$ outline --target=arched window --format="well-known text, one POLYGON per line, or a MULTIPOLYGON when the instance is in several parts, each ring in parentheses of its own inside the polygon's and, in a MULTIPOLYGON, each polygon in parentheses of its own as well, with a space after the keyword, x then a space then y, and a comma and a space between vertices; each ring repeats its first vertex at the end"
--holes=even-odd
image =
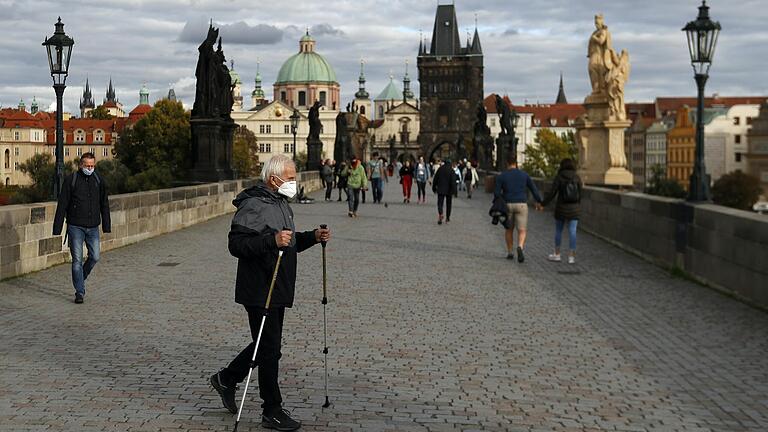
POLYGON ((379 104, 378 111, 378 115, 379 119, 383 118, 384 116, 384 107, 380 105, 379 104))
POLYGON ((7 186, 5 187, 10 186, 10 177, 7 177, 5 180, 5 186, 7 186))
POLYGON ((322 106, 324 106, 326 105, 327 95, 326 91, 320 91, 319 94, 319 100, 322 106))
POLYGON ((360 109, 360 114, 365 115, 366 113, 365 106, 361 106, 360 109))
POLYGON ((301 106, 306 106, 306 92, 304 91, 299 91, 298 94, 298 105, 301 106))
POLYGON ((75 131, 74 142, 77 143, 84 143, 85 141, 85 131, 81 129, 79 129, 75 131))
POLYGON ((101 143, 105 142, 104 141, 104 131, 102 130, 96 130, 94 133, 94 142, 101 143))
POLYGON ((4 153, 4 167, 5 169, 9 169, 10 167, 10 150, 8 149, 6 149, 4 153))

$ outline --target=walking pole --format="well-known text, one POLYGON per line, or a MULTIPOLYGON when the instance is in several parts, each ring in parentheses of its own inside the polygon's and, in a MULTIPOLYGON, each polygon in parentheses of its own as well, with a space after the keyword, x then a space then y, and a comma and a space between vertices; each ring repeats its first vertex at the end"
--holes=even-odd
MULTIPOLYGON (((327 299, 327 283, 326 260, 326 249, 327 241, 321 241, 322 249, 323 284, 323 296, 322 300, 323 308, 323 319, 324 341, 324 347, 323 351, 324 355, 325 377, 325 402, 321 407, 326 408, 330 406, 328 395, 328 358, 327 335, 327 327, 326 306, 328 302, 327 299)), ((327 225, 321 223, 320 228, 323 229, 327 229, 327 225)))
POLYGON ((246 383, 234 427, 233 432, 237 431, 238 426, 243 408, 250 380, 253 370, 256 366, 255 362, 258 349, 269 307, 273 290, 280 265, 283 251, 279 249, 278 254, 278 258, 275 267, 270 285, 260 326, 251 361, 246 383))

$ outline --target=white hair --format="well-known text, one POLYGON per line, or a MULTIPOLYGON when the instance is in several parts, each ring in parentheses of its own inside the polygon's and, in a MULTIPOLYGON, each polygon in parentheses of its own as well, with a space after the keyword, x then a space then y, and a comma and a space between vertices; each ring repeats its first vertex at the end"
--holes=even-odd
POLYGON ((292 159, 288 156, 277 154, 264 163, 261 173, 261 177, 263 182, 267 183, 270 177, 274 175, 284 179, 283 176, 287 165, 295 165, 292 159))

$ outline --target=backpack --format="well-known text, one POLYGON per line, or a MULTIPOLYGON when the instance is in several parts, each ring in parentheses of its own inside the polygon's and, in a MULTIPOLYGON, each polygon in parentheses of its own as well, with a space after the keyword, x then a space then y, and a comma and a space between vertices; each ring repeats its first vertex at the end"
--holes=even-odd
POLYGON ((567 204, 580 203, 580 197, 579 184, 574 178, 570 178, 561 186, 560 190, 561 198, 562 202, 567 204))

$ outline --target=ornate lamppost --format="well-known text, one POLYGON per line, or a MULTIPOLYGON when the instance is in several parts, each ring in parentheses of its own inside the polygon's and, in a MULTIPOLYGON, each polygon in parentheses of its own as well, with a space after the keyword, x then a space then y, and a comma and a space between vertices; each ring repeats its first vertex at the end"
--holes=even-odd
POLYGON ((298 128, 299 122, 301 117, 299 113, 298 109, 293 109, 293 113, 290 117, 291 132, 293 136, 293 157, 294 165, 296 162, 296 139, 298 128))
POLYGON ((709 19, 709 8, 703 0, 696 20, 688 23, 682 30, 686 32, 691 61, 698 90, 695 157, 693 172, 690 177, 688 201, 710 201, 710 177, 706 172, 704 157, 704 127, 703 123, 704 103, 704 90, 715 49, 719 33, 721 29, 720 23, 709 19))
POLYGON ((58 21, 55 25, 55 31, 53 36, 46 38, 42 45, 46 47, 51 75, 53 80, 53 87, 55 91, 57 100, 56 125, 56 151, 55 155, 56 163, 56 170, 53 185, 53 198, 57 200, 63 181, 63 172, 64 168, 63 155, 63 94, 66 87, 65 83, 67 78, 72 48, 75 41, 64 33, 64 26, 59 16, 58 21))

